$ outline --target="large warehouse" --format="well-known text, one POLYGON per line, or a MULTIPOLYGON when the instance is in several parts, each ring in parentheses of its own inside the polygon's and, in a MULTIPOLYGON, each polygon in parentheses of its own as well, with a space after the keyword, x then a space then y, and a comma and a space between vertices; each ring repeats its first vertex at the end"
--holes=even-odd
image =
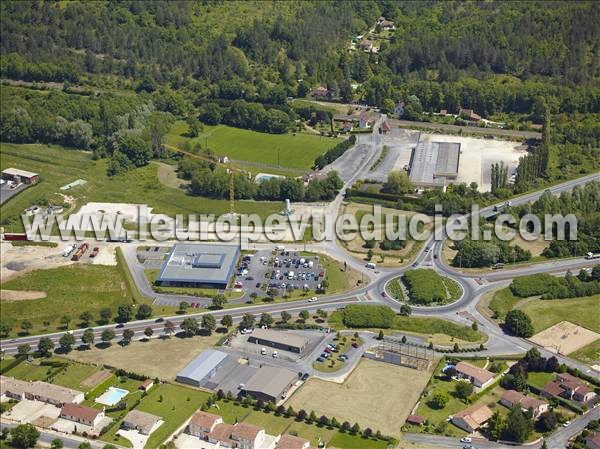
POLYGON ((410 162, 410 180, 415 186, 422 187, 435 187, 444 188, 452 181, 456 180, 458 173, 460 154, 460 143, 446 142, 420 141, 413 150, 410 162))
POLYGON ((217 350, 207 349, 194 359, 181 371, 177 374, 176 379, 179 382, 194 386, 199 387, 204 380, 212 378, 215 375, 221 364, 227 357, 226 353, 217 350))
POLYGON ((308 344, 308 339, 293 333, 281 331, 276 331, 268 329, 262 329, 256 328, 248 338, 248 342, 296 353, 302 352, 308 344))
POLYGON ((281 400, 285 398, 289 390, 298 380, 297 374, 287 369, 269 366, 263 366, 254 374, 246 384, 243 390, 246 394, 258 400, 277 403, 281 400))
POLYGON ((240 247, 235 245, 213 244, 189 244, 177 243, 170 251, 157 279, 158 285, 171 286, 182 286, 226 288, 232 275, 240 254, 240 247))

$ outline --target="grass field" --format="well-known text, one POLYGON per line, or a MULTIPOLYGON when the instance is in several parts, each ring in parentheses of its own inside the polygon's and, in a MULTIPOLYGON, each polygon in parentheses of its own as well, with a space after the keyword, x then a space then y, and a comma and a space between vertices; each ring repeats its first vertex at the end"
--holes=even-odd
POLYGON ((532 320, 535 334, 562 321, 569 321, 596 332, 600 332, 600 314, 597 312, 600 305, 600 295, 590 296, 592 297, 548 300, 535 299, 527 302, 522 305, 517 307, 529 315, 532 320))
MULTIPOLYGON (((178 120, 174 125, 166 138, 167 143, 177 146, 182 145, 187 141, 193 144, 199 143, 204 148, 207 142, 209 147, 215 154, 225 155, 234 160, 245 161, 301 170, 306 170, 311 168, 316 157, 337 144, 341 139, 323 137, 301 133, 275 134, 264 133, 221 125, 204 127, 204 132, 196 138, 189 138, 185 136, 188 130, 187 123, 178 120)), ((266 168, 247 166, 253 172, 264 172, 266 168)))
POLYGON ((431 372, 418 372, 412 369, 379 362, 364 358, 343 385, 315 379, 311 379, 291 397, 290 404, 296 409, 314 410, 318 417, 322 414, 330 417, 334 416, 340 421, 358 422, 362 428, 371 427, 374 431, 378 429, 384 434, 398 437, 402 424, 417 401, 430 376, 431 372))
POLYGON ((67 355, 71 359, 88 363, 96 363, 134 371, 152 378, 157 378, 167 380, 174 380, 177 373, 204 349, 214 346, 222 335, 214 333, 210 336, 200 336, 182 339, 177 337, 173 337, 164 339, 154 338, 148 341, 135 341, 127 346, 112 345, 105 349, 94 349, 83 351, 73 351, 67 355))
MULTIPOLYGON (((80 178, 86 180, 87 184, 71 189, 67 193, 74 200, 74 209, 88 202, 114 202, 147 204, 153 208, 153 213, 164 213, 171 216, 177 214, 202 213, 218 215, 229 211, 229 202, 225 200, 216 200, 188 195, 183 189, 166 187, 159 182, 157 173, 159 164, 152 164, 112 177, 106 176, 107 160, 93 161, 90 153, 67 149, 54 145, 50 146, 33 144, 24 145, 1 143, 0 148, 0 169, 13 167, 40 173, 40 182, 22 192, 0 207, 3 225, 10 231, 19 231, 23 229, 20 216, 22 210, 34 204, 38 204, 46 200, 54 204, 63 204, 66 200, 59 195, 59 187, 80 178)), ((236 212, 247 214, 254 213, 264 216, 280 211, 282 206, 279 202, 236 201, 236 212)))
POLYGON ((192 414, 196 412, 209 397, 209 393, 204 392, 176 385, 168 384, 161 384, 151 390, 149 394, 143 398, 139 405, 136 409, 162 417, 164 423, 154 432, 150 436, 144 448, 150 449, 158 447, 163 441, 183 424, 192 414))
POLYGON ((79 317, 83 311, 90 311, 95 319, 99 319, 99 311, 104 308, 110 308, 115 315, 118 304, 131 304, 131 299, 117 266, 91 265, 71 265, 65 267, 43 270, 36 270, 2 284, 2 289, 46 291, 47 297, 42 299, 7 302, 2 304, 2 318, 13 324, 13 329, 10 335, 16 335, 20 330, 20 322, 28 319, 33 325, 30 333, 39 333, 44 331, 62 329, 61 318, 66 315, 72 317, 71 328, 75 327, 80 321, 79 317), (50 321, 50 326, 46 328, 44 321, 50 321))
POLYGON ((86 391, 90 389, 82 385, 82 382, 86 380, 89 376, 101 370, 98 367, 79 363, 70 363, 67 368, 53 378, 53 383, 70 388, 82 391, 86 391))
POLYGON ((492 312, 495 319, 499 319, 503 320, 507 313, 515 307, 523 298, 521 298, 514 296, 509 288, 505 288, 495 292, 492 298, 489 303, 489 308, 492 312))
MULTIPOLYGON (((62 370, 66 364, 64 360, 53 358, 48 360, 42 360, 38 359, 31 362, 23 361, 11 369, 1 373, 4 375, 27 381, 44 381, 62 370)), ((11 363, 14 359, 10 358, 6 358, 3 364, 11 363)))
POLYGON ((589 365, 600 365, 600 338, 594 342, 576 351, 569 354, 569 357, 580 361, 589 365))

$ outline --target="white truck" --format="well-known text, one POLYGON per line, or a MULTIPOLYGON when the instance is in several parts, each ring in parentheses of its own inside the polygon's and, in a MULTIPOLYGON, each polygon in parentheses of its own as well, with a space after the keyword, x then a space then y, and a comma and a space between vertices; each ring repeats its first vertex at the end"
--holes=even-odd
POLYGON ((370 269, 374 269, 376 268, 376 264, 372 262, 370 262, 366 264, 366 268, 370 269))
POLYGON ((68 257, 75 248, 75 246, 73 245, 68 245, 63 251, 63 257, 68 257))
POLYGON ((585 257, 588 260, 596 259, 600 259, 600 253, 596 253, 588 252, 585 257))

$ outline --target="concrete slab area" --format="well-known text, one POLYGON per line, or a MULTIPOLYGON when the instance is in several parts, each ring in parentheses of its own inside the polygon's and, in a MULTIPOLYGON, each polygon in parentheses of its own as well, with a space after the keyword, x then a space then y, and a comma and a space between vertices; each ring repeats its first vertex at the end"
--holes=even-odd
POLYGON ((10 410, 4 413, 2 416, 11 420, 22 423, 29 423, 42 416, 55 419, 60 415, 61 409, 53 405, 38 401, 34 401, 25 399, 19 402, 10 410))

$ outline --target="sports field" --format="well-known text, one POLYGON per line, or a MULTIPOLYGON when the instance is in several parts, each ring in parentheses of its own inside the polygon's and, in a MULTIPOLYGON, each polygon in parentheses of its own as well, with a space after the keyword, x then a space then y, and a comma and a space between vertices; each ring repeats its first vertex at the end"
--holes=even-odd
MULTIPOLYGON (((195 138, 189 138, 185 136, 188 130, 186 122, 177 121, 166 138, 167 143, 177 146, 182 145, 187 141, 193 144, 200 143, 204 149, 206 145, 217 155, 225 155, 231 159, 238 160, 302 170, 306 170, 311 168, 316 157, 339 143, 341 139, 323 137, 301 133, 273 134, 264 133, 221 125, 204 127, 204 132, 195 138)), ((264 167, 247 167, 254 172, 264 171, 264 167)))
POLYGON ((529 338, 529 340, 543 347, 552 352, 559 352, 563 354, 569 354, 586 346, 600 339, 600 334, 567 321, 562 321, 540 332, 529 338))
POLYGON ((314 410, 318 417, 323 414, 330 417, 334 416, 340 421, 358 422, 363 428, 369 427, 375 430, 379 429, 383 434, 398 436, 402 425, 412 409, 431 376, 431 372, 425 372, 366 359, 363 359, 343 385, 316 379, 311 379, 293 395, 289 403, 295 409, 314 410))

